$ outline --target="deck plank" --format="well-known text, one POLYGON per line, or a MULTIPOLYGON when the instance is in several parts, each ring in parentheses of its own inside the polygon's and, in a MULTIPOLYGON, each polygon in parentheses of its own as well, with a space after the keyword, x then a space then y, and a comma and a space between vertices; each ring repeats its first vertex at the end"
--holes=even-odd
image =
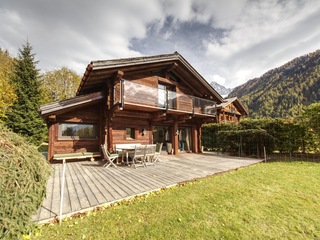
POLYGON ((81 196, 80 201, 81 199, 83 204, 84 203, 86 199, 88 201, 88 205, 81 206, 83 207, 81 208, 86 208, 97 205, 99 203, 95 195, 94 194, 94 189, 92 189, 93 185, 90 182, 90 178, 89 180, 87 174, 84 170, 79 164, 79 162, 77 162, 74 164, 74 168, 76 172, 77 170, 77 174, 79 182, 80 183, 83 190, 83 194, 81 196))
MULTIPOLYGON (((66 165, 66 170, 65 187, 63 203, 63 214, 68 214, 73 213, 101 205, 110 203, 121 200, 126 198, 162 188, 171 186, 182 182, 204 177, 217 173, 222 172, 260 162, 261 160, 257 159, 226 157, 210 154, 181 154, 177 156, 173 155, 162 155, 160 161, 156 162, 155 166, 141 167, 135 169, 129 166, 124 166, 104 168, 102 160, 93 162, 87 161, 68 162, 66 165)), ((48 221, 59 215, 62 164, 52 164, 55 170, 54 173, 47 182, 47 194, 41 206, 34 216, 32 216, 32 220, 38 222, 48 221)))
POLYGON ((60 207, 58 203, 60 202, 60 197, 61 191, 60 193, 61 184, 60 179, 61 181, 62 165, 63 164, 59 164, 55 166, 58 167, 55 169, 54 178, 54 186, 50 203, 50 206, 47 206, 51 208, 51 216, 53 217, 58 215, 59 213, 59 207, 60 207))
POLYGON ((90 207, 90 204, 84 189, 86 186, 83 184, 81 183, 85 182, 82 177, 80 172, 77 167, 76 164, 70 164, 72 168, 73 173, 72 173, 74 177, 73 178, 74 188, 76 189, 77 195, 77 196, 81 209, 90 207))
POLYGON ((79 199, 77 191, 76 182, 74 171, 72 165, 68 165, 67 163, 67 174, 69 175, 67 179, 67 189, 69 198, 70 210, 71 211, 73 212, 78 210, 81 209, 81 205, 79 199))

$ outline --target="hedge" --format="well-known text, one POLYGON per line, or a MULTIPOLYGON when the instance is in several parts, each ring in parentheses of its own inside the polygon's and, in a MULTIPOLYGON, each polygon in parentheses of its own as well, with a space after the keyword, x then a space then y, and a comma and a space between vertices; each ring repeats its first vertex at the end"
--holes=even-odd
POLYGON ((10 131, 0 123, 0 125, 0 206, 0 239, 19 239, 23 234, 27 234, 33 229, 34 225, 31 221, 31 216, 35 214, 45 196, 46 190, 46 183, 52 169, 46 159, 37 151, 36 147, 27 142, 24 138, 10 131))
POLYGON ((268 153, 275 152, 285 153, 302 152, 318 152, 318 142, 314 133, 306 124, 292 120, 278 119, 246 119, 237 124, 231 123, 227 124, 223 123, 219 124, 208 124, 203 126, 202 131, 202 144, 205 149, 217 151, 226 152, 237 155, 248 156, 255 156, 262 157, 263 155, 264 147, 268 153))

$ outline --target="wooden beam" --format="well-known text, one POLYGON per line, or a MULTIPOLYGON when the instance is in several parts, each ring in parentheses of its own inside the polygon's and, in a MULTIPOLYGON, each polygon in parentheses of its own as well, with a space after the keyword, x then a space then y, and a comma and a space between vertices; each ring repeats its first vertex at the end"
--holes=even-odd
POLYGON ((48 128, 49 135, 48 142, 48 160, 51 161, 52 161, 52 160, 54 153, 54 149, 55 133, 55 128, 59 126, 57 125, 59 124, 49 123, 48 128))
POLYGON ((122 111, 118 111, 114 112, 113 117, 122 117, 131 118, 148 119, 152 119, 153 117, 154 116, 150 113, 143 112, 129 111, 124 110, 122 111))
POLYGON ((51 115, 49 116, 48 117, 48 122, 56 122, 56 115, 51 115))
POLYGON ((120 70, 119 69, 116 73, 115 78, 118 79, 122 78, 124 76, 124 72, 120 70))
POLYGON ((185 114, 181 115, 177 117, 177 121, 184 121, 184 123, 187 119, 188 120, 192 119, 192 114, 185 114))
POLYGON ((195 95, 199 96, 203 96, 203 91, 200 91, 204 89, 202 85, 201 88, 198 83, 192 79, 190 82, 190 80, 190 75, 185 75, 185 72, 182 72, 178 70, 181 68, 174 69, 174 74, 181 79, 181 80, 188 88, 192 89, 194 93, 196 93, 195 95), (189 83, 191 82, 196 83, 196 85, 192 85, 189 83), (199 86, 196 86, 197 84, 199 86))
POLYGON ((168 80, 169 78, 169 73, 178 67, 178 64, 177 63, 173 63, 173 64, 168 67, 168 68, 164 70, 165 74, 165 76, 168 80))
POLYGON ((179 137, 177 133, 178 129, 178 124, 175 120, 173 123, 172 129, 172 133, 173 145, 174 155, 177 155, 178 154, 179 146, 179 137))
POLYGON ((202 136, 201 125, 198 125, 197 127, 198 135, 197 133, 198 138, 198 142, 197 147, 198 145, 197 153, 202 153, 202 136))
POLYGON ((192 150, 194 153, 198 153, 198 130, 197 126, 193 125, 192 128, 192 141, 193 143, 192 150))
POLYGON ((167 113, 166 115, 166 111, 162 110, 164 111, 159 111, 152 114, 152 117, 151 122, 159 121, 163 120, 162 121, 166 119, 167 113))

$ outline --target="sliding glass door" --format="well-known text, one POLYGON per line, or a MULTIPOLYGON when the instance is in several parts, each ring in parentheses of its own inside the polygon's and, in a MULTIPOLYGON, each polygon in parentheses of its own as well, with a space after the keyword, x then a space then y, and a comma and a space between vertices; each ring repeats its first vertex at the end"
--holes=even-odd
POLYGON ((190 152, 192 148, 192 137, 191 128, 187 127, 180 127, 179 130, 179 151, 182 152, 190 152))

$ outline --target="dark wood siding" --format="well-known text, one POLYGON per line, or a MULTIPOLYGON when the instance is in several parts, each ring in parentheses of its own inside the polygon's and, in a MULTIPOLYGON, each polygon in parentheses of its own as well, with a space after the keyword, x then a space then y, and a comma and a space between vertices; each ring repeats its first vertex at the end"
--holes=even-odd
POLYGON ((101 114, 100 113, 100 104, 96 105, 92 106, 72 111, 57 116, 56 122, 50 128, 50 132, 51 138, 49 139, 50 149, 53 149, 49 154, 50 159, 54 154, 60 154, 78 152, 96 152, 100 151, 100 147, 101 131, 98 131, 98 139, 83 140, 79 139, 80 140, 59 140, 59 123, 90 123, 97 124, 99 130, 101 128, 100 119, 101 114))

